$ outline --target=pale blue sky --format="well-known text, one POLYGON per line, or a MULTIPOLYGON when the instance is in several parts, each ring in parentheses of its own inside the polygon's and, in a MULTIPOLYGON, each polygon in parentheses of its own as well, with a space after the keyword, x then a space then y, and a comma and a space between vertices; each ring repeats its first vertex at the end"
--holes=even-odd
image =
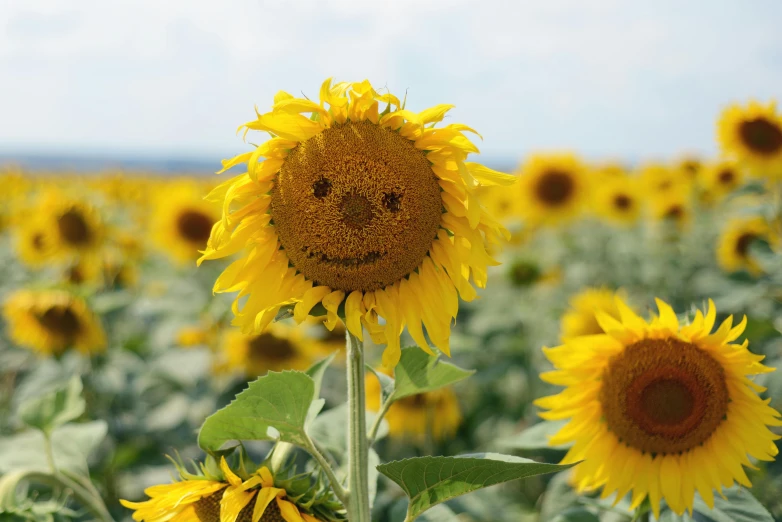
POLYGON ((408 89, 408 108, 419 110, 436 103, 456 104, 450 120, 468 123, 483 134, 482 152, 488 157, 512 160, 538 149, 575 149, 590 157, 666 158, 688 151, 714 154, 714 122, 721 107, 734 100, 782 98, 782 0, 603 1, 419 0, 385 2, 312 0, 298 2, 115 0, 0 0, 0 151, 141 153, 222 158, 247 149, 234 130, 253 116, 253 104, 267 110, 277 89, 316 97, 320 83, 327 75, 342 80, 368 79, 401 94, 408 89))

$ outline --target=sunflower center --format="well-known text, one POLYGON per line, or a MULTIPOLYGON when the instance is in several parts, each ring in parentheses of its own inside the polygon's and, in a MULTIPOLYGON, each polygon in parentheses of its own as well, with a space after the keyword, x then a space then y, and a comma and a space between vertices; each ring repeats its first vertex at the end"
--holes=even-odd
POLYGON ((568 172, 553 169, 544 173, 537 182, 536 191, 539 199, 545 203, 554 206, 562 205, 569 200, 574 191, 574 184, 572 176, 568 172))
POLYGON ((667 210, 664 217, 670 219, 677 221, 683 218, 684 214, 684 208, 680 205, 674 205, 667 210))
POLYGON ((60 234, 67 243, 77 246, 83 246, 90 242, 92 235, 89 227, 82 214, 75 210, 69 210, 60 216, 57 221, 58 230, 60 234))
POLYGON ((718 177, 719 182, 724 185, 730 185, 735 181, 735 176, 734 171, 727 169, 721 171, 718 177))
POLYGON ((402 407, 410 409, 421 409, 425 408, 428 402, 426 393, 421 393, 401 399, 399 402, 402 407))
POLYGON ((372 291, 393 284, 416 269, 427 254, 437 234, 443 209, 439 184, 424 153, 414 147, 414 143, 395 132, 366 121, 336 125, 301 143, 291 151, 281 169, 272 191, 270 213, 281 244, 293 266, 310 280, 343 291, 372 291))
POLYGON ((772 155, 782 151, 782 129, 774 123, 762 117, 753 120, 749 120, 742 123, 739 128, 739 133, 744 144, 755 152, 764 155, 772 155))
POLYGON ((210 235, 212 226, 211 218, 198 211, 189 210, 181 213, 177 219, 176 226, 180 236, 191 242, 202 244, 206 243, 210 235))
MULTIPOLYGON (((201 522, 220 522, 220 502, 226 489, 222 490, 203 498, 193 504, 194 509, 197 520, 201 522)), ((282 516, 276 501, 272 500, 267 506, 262 516, 260 517, 259 522, 286 522, 282 516)), ((251 522, 255 501, 255 496, 239 513, 235 521, 238 522, 251 522)))
POLYGON ((605 420, 610 430, 627 445, 645 452, 657 454, 671 454, 690 450, 707 440, 722 421, 727 412, 728 394, 724 371, 719 363, 707 353, 694 345, 674 338, 643 340, 631 345, 611 360, 603 375, 603 387, 599 396, 605 420))
POLYGON ((70 339, 75 337, 79 332, 81 328, 80 322, 77 316, 71 309, 67 308, 49 308, 42 314, 37 317, 39 323, 46 329, 53 334, 61 336, 70 339))
POLYGON ((37 233, 32 236, 32 244, 35 250, 41 251, 44 247, 44 238, 43 234, 39 233, 37 233))
POLYGON ((757 238, 756 234, 749 233, 745 233, 740 235, 735 244, 735 251, 738 255, 742 257, 746 257, 749 251, 750 246, 757 238))
POLYGON ((620 210, 627 210, 631 208, 632 204, 632 199, 628 196, 624 194, 617 194, 614 199, 614 206, 620 210))
POLYGON ((254 337, 248 341, 249 353, 251 359, 259 361, 267 361, 284 362, 294 357, 296 352, 290 342, 284 339, 281 339, 269 333, 265 333, 254 337))

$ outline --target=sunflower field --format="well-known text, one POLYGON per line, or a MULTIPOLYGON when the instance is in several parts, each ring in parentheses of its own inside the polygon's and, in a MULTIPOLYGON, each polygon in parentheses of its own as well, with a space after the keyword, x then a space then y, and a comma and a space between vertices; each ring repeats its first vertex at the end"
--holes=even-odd
POLYGON ((0 297, 0 521, 275 522, 601 522, 661 521, 764 522, 782 519, 782 463, 777 459, 782 429, 782 261, 782 113, 773 102, 740 101, 714 116, 719 158, 683 156, 654 164, 587 160, 572 151, 540 151, 508 170, 480 164, 475 129, 457 122, 451 104, 424 108, 364 81, 340 84, 329 79, 306 98, 281 91, 241 127, 247 151, 223 162, 218 176, 119 171, 61 173, 27 170, 8 165, 0 172, 0 297))

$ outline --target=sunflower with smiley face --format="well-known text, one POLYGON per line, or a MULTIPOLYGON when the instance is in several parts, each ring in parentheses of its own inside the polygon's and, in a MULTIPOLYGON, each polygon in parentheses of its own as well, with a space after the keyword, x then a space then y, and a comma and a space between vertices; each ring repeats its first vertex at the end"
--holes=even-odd
POLYGON ((361 340, 365 327, 376 342, 388 344, 383 356, 384 365, 394 367, 400 358, 400 334, 405 326, 418 345, 428 351, 428 339, 442 351, 449 354, 450 325, 458 310, 458 299, 473 300, 477 295, 474 286, 485 287, 488 266, 498 264, 488 253, 489 246, 507 238, 507 231, 482 208, 476 190, 481 185, 512 184, 513 177, 465 160, 479 149, 463 134, 474 131, 463 124, 436 126, 453 106, 442 104, 418 113, 407 110, 394 94, 379 94, 368 81, 335 84, 329 79, 321 85, 319 101, 296 98, 286 92, 276 94, 271 112, 261 114, 240 128, 269 132, 272 138, 251 151, 224 162, 224 170, 246 162, 248 171, 217 187, 207 199, 223 204, 223 216, 213 228, 201 261, 241 254, 216 281, 217 292, 238 291, 244 303, 235 305, 235 323, 248 333, 264 331, 283 307, 292 306, 295 320, 302 323, 317 304, 326 312, 326 327, 333 328, 343 312, 347 329, 361 340))

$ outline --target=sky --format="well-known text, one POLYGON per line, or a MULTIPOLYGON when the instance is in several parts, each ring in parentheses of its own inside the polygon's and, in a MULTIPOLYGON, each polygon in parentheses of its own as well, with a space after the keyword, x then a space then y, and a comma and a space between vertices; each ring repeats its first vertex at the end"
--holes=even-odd
POLYGON ((514 161, 536 150, 574 150, 592 159, 666 159, 686 153, 716 154, 715 122, 721 108, 734 101, 782 99, 782 2, 775 0, 713 0, 630 2, 623 0, 506 0, 286 1, 110 0, 0 0, 0 152, 150 155, 221 159, 250 149, 235 133, 237 126, 254 118, 254 106, 267 111, 278 89, 315 98, 322 81, 328 77, 350 81, 369 80, 396 93, 407 94, 408 108, 417 111, 442 102, 456 105, 448 121, 466 123, 484 135, 478 146, 486 157, 514 161))

